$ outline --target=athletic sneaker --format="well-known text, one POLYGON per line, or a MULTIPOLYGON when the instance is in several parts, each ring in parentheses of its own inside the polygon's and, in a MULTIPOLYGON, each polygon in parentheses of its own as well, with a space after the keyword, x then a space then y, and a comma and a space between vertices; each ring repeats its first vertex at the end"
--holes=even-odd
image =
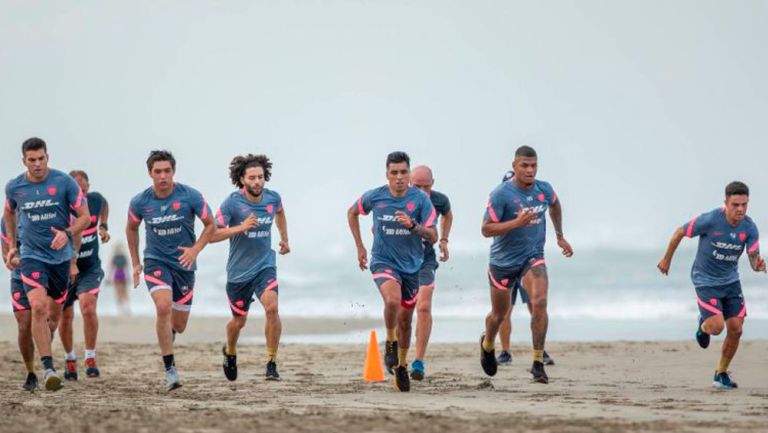
POLYGON ((713 383, 713 387, 719 389, 734 389, 738 388, 737 383, 732 381, 729 376, 727 372, 718 373, 716 372, 713 383))
POLYGON ((497 364, 511 364, 512 362, 512 354, 507 351, 503 350, 497 358, 497 364))
POLYGON ((269 361, 266 366, 266 374, 265 376, 267 381, 280 381, 280 376, 278 372, 276 363, 273 361, 269 361))
POLYGON ((548 366, 555 365, 555 363, 554 361, 545 350, 543 353, 543 364, 548 366))
POLYGON ((224 357, 224 361, 222 366, 226 378, 230 381, 236 381, 238 373, 237 366, 237 359, 236 355, 230 355, 226 353, 226 344, 222 348, 222 353, 224 357))
POLYGON ((165 374, 166 378, 166 390, 169 392, 181 387, 182 386, 179 380, 179 376, 176 368, 177 367, 173 366, 166 370, 165 374))
POLYGON ((530 371, 533 376, 533 381, 539 383, 548 384, 548 377, 544 369, 544 365, 542 362, 534 361, 532 367, 530 371))
POLYGON ((65 367, 64 376, 65 380, 72 381, 77 381, 78 379, 77 367, 76 360, 65 360, 65 367))
POLYGON ((56 391, 62 388, 62 380, 53 369, 46 369, 44 376, 44 381, 46 390, 52 391, 56 391))
POLYGON ((31 391, 35 390, 38 386, 38 379, 35 373, 33 372, 29 372, 26 378, 24 385, 23 384, 23 389, 27 391, 31 391))
POLYGON ((398 355, 398 341, 385 341, 385 355, 384 359, 386 368, 389 374, 393 374, 393 368, 399 364, 398 355))
POLYGON ((480 358, 482 367, 485 373, 489 376, 494 376, 497 372, 498 365, 496 359, 495 354, 495 350, 487 351, 483 347, 483 342, 486 334, 482 334, 480 338, 480 344, 481 354, 480 358))
POLYGON ((394 370, 394 386, 397 391, 402 392, 410 392, 410 381, 407 369, 407 367, 403 366, 397 366, 394 370))
POLYGON ((705 349, 709 346, 710 342, 710 335, 706 333, 701 329, 701 325, 703 324, 703 320, 700 316, 699 318, 697 330, 695 335, 698 343, 701 348, 705 349))
POLYGON ((422 360, 413 360, 411 367, 411 378, 415 380, 420 381, 424 379, 425 373, 425 368, 424 364, 422 360))
POLYGON ((86 376, 90 378, 96 378, 100 377, 100 372, 97 366, 96 367, 96 362, 95 358, 87 358, 85 359, 86 371, 86 376))

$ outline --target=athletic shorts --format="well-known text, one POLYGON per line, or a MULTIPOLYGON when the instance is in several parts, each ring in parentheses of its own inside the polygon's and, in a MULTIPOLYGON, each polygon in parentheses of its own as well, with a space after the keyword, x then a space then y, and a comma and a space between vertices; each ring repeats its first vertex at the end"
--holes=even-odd
POLYGON ((48 296, 55 300, 56 303, 62 304, 66 301, 69 285, 69 278, 70 262, 68 261, 56 264, 51 264, 41 261, 27 258, 22 260, 21 267, 21 275, 24 289, 26 293, 37 288, 45 288, 48 296))
POLYGON ((234 316, 247 316, 251 303, 258 299, 267 291, 273 291, 278 294, 278 284, 275 267, 269 267, 260 271, 251 279, 247 281, 238 283, 228 282, 226 286, 226 291, 231 311, 234 316))
POLYGON ((79 272, 74 283, 70 286, 66 302, 64 304, 65 309, 72 306, 81 294, 88 293, 95 295, 98 295, 101 283, 105 274, 98 263, 90 267, 79 272))
POLYGON ((726 320, 733 317, 738 317, 742 318, 746 316, 746 307, 741 287, 740 280, 726 285, 709 287, 696 287, 697 301, 700 313, 703 320, 715 315, 722 315, 726 320))
POLYGON ((11 300, 14 313, 20 311, 31 310, 30 305, 21 278, 11 278, 11 300))
POLYGON ((522 304, 527 304, 529 301, 529 297, 527 291, 523 286, 521 281, 518 281, 514 287, 511 292, 511 305, 515 306, 517 298, 519 292, 520 297, 522 304))
POLYGON ((401 306, 409 309, 413 309, 416 303, 416 299, 419 289, 419 272, 415 273, 409 274, 398 271, 385 265, 378 265, 371 268, 372 275, 377 286, 380 290, 384 283, 390 280, 396 281, 401 287, 401 306))
POLYGON ((437 262, 432 261, 428 262, 425 261, 422 266, 418 274, 420 287, 427 287, 434 288, 435 282, 436 271, 439 266, 437 262))
POLYGON ((524 275, 532 268, 545 265, 545 259, 538 254, 525 261, 521 265, 513 267, 501 267, 493 265, 489 265, 488 275, 490 285, 498 289, 503 290, 515 289, 521 285, 521 281, 524 275))
POLYGON ((171 290, 172 294, 173 304, 172 308, 181 311, 190 311, 192 305, 195 280, 195 275, 194 271, 182 271, 163 262, 151 259, 146 259, 144 265, 144 278, 150 293, 160 290, 171 290))

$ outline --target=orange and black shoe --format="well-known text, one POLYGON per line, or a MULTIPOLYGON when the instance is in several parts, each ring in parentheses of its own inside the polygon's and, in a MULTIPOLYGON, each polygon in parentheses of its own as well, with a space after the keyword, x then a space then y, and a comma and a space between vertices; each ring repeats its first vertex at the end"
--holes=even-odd
POLYGON ((100 377, 100 372, 96 364, 96 358, 85 358, 86 372, 86 376, 89 378, 96 378, 100 377))
POLYGON ((394 368, 394 381, 393 383, 396 390, 400 392, 410 392, 410 380, 406 366, 400 365, 394 368))
POLYGON ((234 381, 238 378, 237 360, 237 356, 227 354, 226 349, 226 343, 222 348, 222 353, 224 358, 222 366, 226 378, 230 381, 234 381))
POLYGON ((530 371, 533 377, 532 380, 537 383, 548 384, 548 377, 544 369, 544 365, 542 362, 534 361, 532 367, 530 371))
POLYGON ((65 367, 64 376, 65 380, 70 381, 77 381, 78 379, 77 364, 77 360, 65 360, 65 367))
POLYGON ((397 366, 399 362, 398 357, 398 341, 385 341, 385 353, 384 357, 385 365, 386 369, 389 374, 393 374, 393 370, 395 366, 397 366))
POLYGON ((30 392, 35 390, 38 386, 38 379, 35 373, 33 372, 29 372, 23 386, 23 389, 30 392))

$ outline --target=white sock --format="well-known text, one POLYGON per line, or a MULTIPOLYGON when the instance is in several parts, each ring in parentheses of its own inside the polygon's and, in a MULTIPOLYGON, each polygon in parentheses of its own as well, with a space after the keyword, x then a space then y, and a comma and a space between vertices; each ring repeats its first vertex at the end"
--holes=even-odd
POLYGON ((77 360, 76 355, 74 351, 70 352, 65 354, 65 359, 68 361, 73 360, 77 360))
POLYGON ((96 351, 95 349, 89 350, 90 349, 85 349, 84 351, 84 355, 85 359, 95 358, 96 356, 96 351))

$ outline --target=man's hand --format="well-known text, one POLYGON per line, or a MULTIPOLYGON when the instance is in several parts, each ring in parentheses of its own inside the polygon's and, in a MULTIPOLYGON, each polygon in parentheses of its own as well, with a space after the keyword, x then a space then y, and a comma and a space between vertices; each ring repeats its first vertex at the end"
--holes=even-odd
POLYGON ((558 246, 562 249, 562 254, 566 257, 572 257, 573 253, 572 247, 571 246, 567 240, 566 241, 564 237, 558 237, 557 242, 558 246))
POLYGON ((669 270, 671 266, 671 260, 664 257, 657 265, 657 267, 662 274, 664 275, 668 275, 669 270))
POLYGON ((140 264, 135 264, 133 267, 133 287, 136 288, 138 287, 140 281, 140 277, 143 270, 143 266, 140 264))
POLYGON ((108 243, 111 238, 107 230, 100 226, 99 231, 99 235, 102 243, 108 243))
POLYGON ((69 278, 70 284, 74 284, 77 277, 79 273, 79 270, 76 263, 76 259, 70 262, 69 278))
POLYGON ((69 240, 69 236, 68 236, 66 231, 57 229, 51 226, 51 230, 54 234, 54 238, 51 243, 50 247, 55 250, 60 250, 66 246, 69 240))
POLYGON ((449 258, 448 240, 446 239, 441 239, 439 243, 439 249, 441 254, 440 259, 441 262, 446 262, 449 258))
POLYGON ((290 253, 290 248, 287 240, 283 241, 282 239, 279 243, 279 254, 281 255, 285 255, 289 253, 290 253))
POLYGON ((244 233, 251 229, 259 226, 258 220, 256 216, 252 213, 238 226, 240 233, 244 233))
POLYGON ((395 212, 395 220, 402 225, 407 228, 410 229, 415 225, 415 223, 407 213, 399 210, 395 212))
POLYGON ((182 253, 179 259, 180 264, 186 269, 191 269, 194 263, 199 252, 195 247, 177 247, 182 253))
POLYGON ((764 259, 760 256, 758 255, 755 260, 755 263, 754 268, 756 272, 761 272, 766 273, 766 263, 764 259))
POLYGON ((535 218, 536 214, 531 210, 527 208, 521 208, 516 217, 515 220, 517 223, 517 227, 524 227, 530 224, 533 219, 535 218))
POLYGON ((10 248, 8 252, 4 258, 4 262, 6 267, 9 271, 13 271, 20 266, 20 261, 17 255, 18 252, 16 248, 10 248))
POLYGON ((363 245, 357 247, 357 253, 359 266, 361 270, 362 271, 366 270, 368 261, 367 256, 367 251, 363 245))

